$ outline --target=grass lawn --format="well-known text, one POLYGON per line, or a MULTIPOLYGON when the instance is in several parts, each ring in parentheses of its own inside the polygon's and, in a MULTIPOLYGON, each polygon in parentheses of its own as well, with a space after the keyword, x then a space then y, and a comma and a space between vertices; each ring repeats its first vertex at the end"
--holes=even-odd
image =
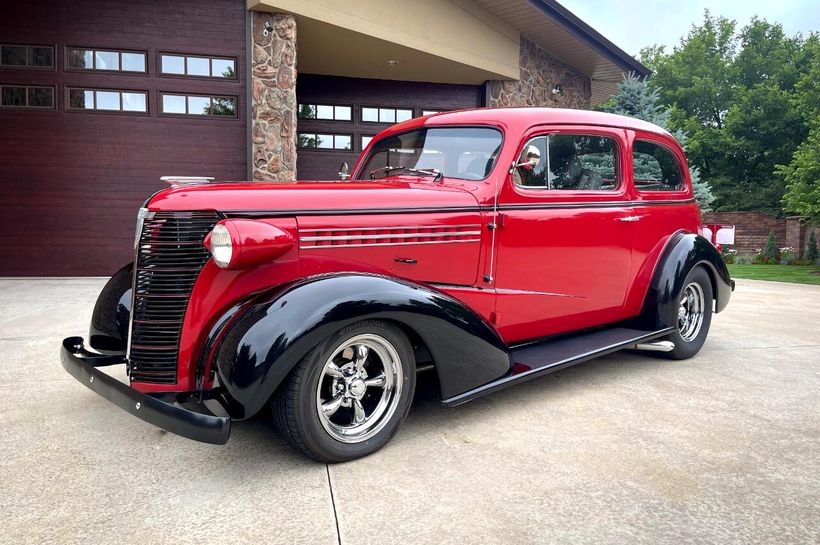
POLYGON ((820 275, 816 274, 810 274, 820 272, 820 267, 814 266, 770 265, 754 264, 756 265, 730 264, 726 267, 728 267, 730 274, 733 278, 738 278, 760 280, 767 280, 787 282, 820 285, 820 275))

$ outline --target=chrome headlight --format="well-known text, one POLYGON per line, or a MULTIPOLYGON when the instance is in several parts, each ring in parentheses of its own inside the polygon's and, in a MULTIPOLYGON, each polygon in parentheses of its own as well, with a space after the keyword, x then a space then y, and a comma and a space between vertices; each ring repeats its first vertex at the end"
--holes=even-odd
POLYGON ((233 253, 231 236, 226 226, 221 224, 216 224, 210 234, 210 250, 214 261, 220 268, 226 268, 230 264, 233 253))

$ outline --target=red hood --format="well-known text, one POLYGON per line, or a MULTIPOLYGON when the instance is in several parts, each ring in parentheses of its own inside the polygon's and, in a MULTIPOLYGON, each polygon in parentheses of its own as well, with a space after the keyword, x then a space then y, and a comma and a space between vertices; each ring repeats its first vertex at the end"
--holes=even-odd
POLYGON ((371 210, 398 208, 407 209, 418 208, 475 206, 478 202, 470 190, 476 186, 468 184, 438 184, 430 182, 420 182, 397 178, 389 181, 363 182, 320 181, 279 183, 247 183, 213 184, 190 187, 171 188, 160 192, 151 199, 148 208, 154 211, 178 211, 215 209, 221 211, 322 211, 362 209, 371 210))

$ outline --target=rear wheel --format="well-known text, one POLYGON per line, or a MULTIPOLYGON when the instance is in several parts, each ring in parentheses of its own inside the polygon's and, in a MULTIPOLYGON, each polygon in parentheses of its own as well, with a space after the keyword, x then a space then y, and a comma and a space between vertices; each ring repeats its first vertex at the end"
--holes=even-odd
POLYGON ((675 344, 675 348, 671 352, 662 353, 667 357, 674 359, 684 359, 689 358, 697 354, 704 344, 710 327, 713 307, 713 292, 710 277, 702 267, 695 267, 688 274, 678 299, 675 318, 678 329, 666 338, 675 344))
POLYGON ((302 359, 272 399, 274 423, 285 439, 293 446, 314 459, 325 462, 343 462, 364 456, 382 448, 397 430, 409 410, 415 386, 415 364, 411 345, 400 329, 388 323, 368 320, 351 325, 330 336, 302 359))

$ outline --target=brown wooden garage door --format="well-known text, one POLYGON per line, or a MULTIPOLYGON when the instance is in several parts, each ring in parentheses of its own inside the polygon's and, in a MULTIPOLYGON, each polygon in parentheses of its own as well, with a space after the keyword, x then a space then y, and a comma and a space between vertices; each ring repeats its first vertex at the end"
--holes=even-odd
POLYGON ((352 168, 366 140, 394 123, 431 112, 482 106, 482 88, 477 86, 365 79, 299 74, 297 84, 299 148, 297 152, 297 177, 302 180, 337 179, 340 164, 346 160, 352 168))
POLYGON ((42 0, 37 2, 6 2, 0 20, 2 106, 0 110, 0 275, 108 275, 132 259, 135 218, 138 207, 154 192, 166 186, 158 179, 164 175, 206 175, 221 179, 246 179, 245 65, 246 13, 244 2, 233 0, 161 1, 133 0, 127 2, 42 0))

